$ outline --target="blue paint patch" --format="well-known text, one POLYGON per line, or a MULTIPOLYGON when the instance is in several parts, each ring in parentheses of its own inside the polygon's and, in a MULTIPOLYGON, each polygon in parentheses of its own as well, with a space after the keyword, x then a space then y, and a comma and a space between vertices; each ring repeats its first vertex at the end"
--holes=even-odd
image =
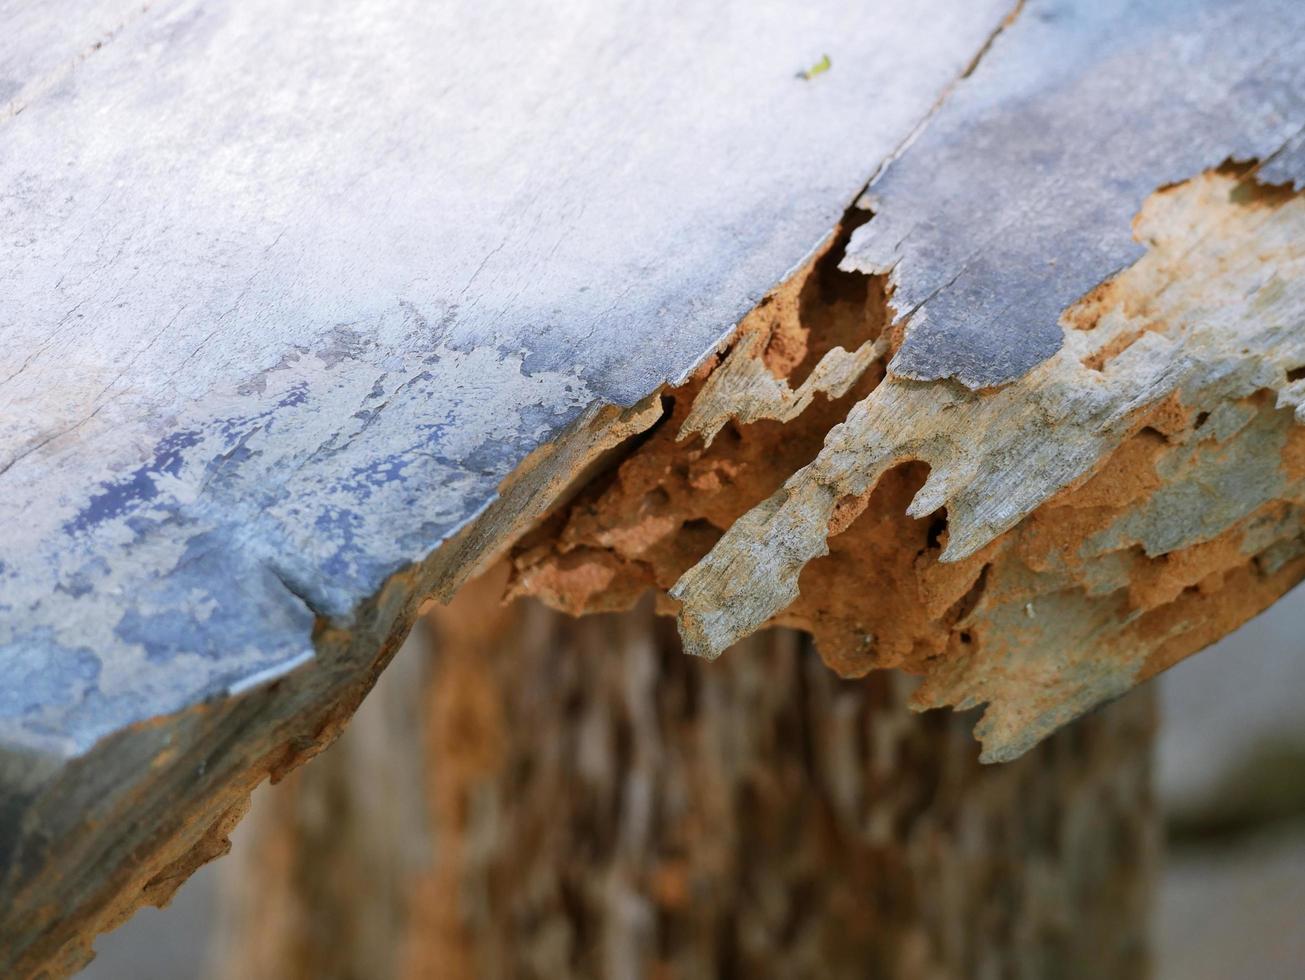
POLYGON ((145 615, 136 608, 128 608, 115 628, 115 634, 128 642, 137 643, 145 648, 147 660, 153 663, 167 663, 182 654, 195 654, 215 661, 221 657, 221 650, 206 649, 197 643, 196 617, 174 609, 145 615))
POLYGON ((138 468, 122 480, 102 485, 103 490, 91 497, 86 506, 64 525, 65 532, 73 533, 84 531, 121 516, 158 496, 158 489, 154 479, 155 475, 179 475, 184 459, 183 452, 200 442, 201 434, 198 430, 184 430, 167 436, 157 444, 150 462, 138 468))
POLYGON ((327 507, 317 515, 313 522, 313 526, 323 537, 336 545, 335 551, 327 558, 321 562, 320 567, 327 576, 333 578, 347 578, 351 573, 352 560, 357 550, 355 532, 362 526, 362 519, 358 514, 336 507, 327 507))
POLYGON ((275 408, 288 408, 301 406, 306 403, 308 395, 308 384, 304 380, 293 385, 286 394, 276 404, 275 408))
POLYGON ((63 580, 55 586, 55 591, 64 593, 74 598, 79 598, 94 591, 96 581, 106 576, 108 572, 108 564, 102 557, 95 557, 85 563, 79 568, 66 575, 63 580))
POLYGON ((14 719, 34 716, 77 703, 98 680, 102 666, 99 656, 87 647, 69 648, 59 643, 52 628, 42 627, 13 642, 0 646, 0 675, 7 680, 0 688, 0 717, 14 719))
POLYGON ((413 461, 411 457, 405 453, 397 453, 375 460, 365 465, 356 467, 351 470, 348 478, 337 483, 336 487, 357 497, 360 503, 370 498, 373 489, 403 480, 405 470, 413 461))
POLYGON ((282 397, 270 408, 251 416, 230 416, 213 420, 218 432, 226 440, 237 443, 262 428, 262 423, 271 421, 278 409, 293 408, 303 406, 308 400, 309 387, 306 381, 301 380, 292 385, 282 397))
MULTIPOLYGON (((196 534, 188 543, 181 559, 164 579, 156 580, 153 602, 136 604, 125 610, 113 632, 126 643, 142 647, 150 663, 165 664, 185 654, 219 662, 230 657, 234 651, 263 649, 267 633, 310 637, 316 616, 288 590, 271 569, 240 550, 230 527, 196 534)), ((247 664, 248 669, 262 669, 283 659, 279 652, 247 664)))

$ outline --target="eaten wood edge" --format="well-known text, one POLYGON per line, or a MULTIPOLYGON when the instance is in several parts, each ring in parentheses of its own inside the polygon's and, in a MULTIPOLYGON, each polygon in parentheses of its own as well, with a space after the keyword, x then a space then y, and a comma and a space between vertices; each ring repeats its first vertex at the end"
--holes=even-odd
MULTIPOLYGON (((669 594, 682 602, 680 625, 688 650, 710 657, 794 605, 807 563, 830 552, 829 538, 848 523, 839 506, 862 506, 887 471, 912 460, 930 468, 905 513, 915 519, 946 512, 942 551, 916 576, 921 595, 865 596, 865 602, 927 600, 945 578, 956 601, 975 588, 942 649, 850 652, 846 640, 833 643, 851 670, 893 661, 926 676, 916 702, 925 707, 989 705, 977 731, 989 760, 1012 759, 1067 721, 1214 640, 1259 610, 1301 577, 1305 437, 1300 427, 1305 359, 1305 197, 1263 186, 1232 170, 1205 174, 1151 196, 1134 224, 1148 254, 1065 312, 1063 350, 1011 386, 979 393, 949 382, 922 383, 889 377, 832 429, 819 454, 778 492, 731 526, 709 555, 682 576, 669 594)), ((848 588, 862 588, 850 567, 848 588)))
POLYGON ((884 366, 900 342, 884 281, 868 277, 859 317, 832 316, 833 338, 801 320, 820 315, 829 248, 768 297, 685 385, 663 389, 632 407, 596 406, 514 472, 493 504, 427 560, 395 575, 346 627, 318 620, 315 661, 267 687, 132 728, 99 744, 46 790, 26 819, 50 822, 59 840, 77 841, 18 893, 5 933, 23 937, 2 959, 8 976, 64 976, 90 960, 92 939, 145 903, 164 904, 189 873, 220 853, 251 792, 265 778, 276 779, 332 742, 410 628, 425 598, 444 599, 498 554, 512 552, 511 595, 533 594, 571 612, 624 607, 652 588, 664 613, 677 611, 687 650, 710 657, 769 622, 812 631, 827 661, 847 677, 888 666, 924 675, 918 706, 989 704, 978 730, 989 761, 1013 758, 1058 726, 1213 641, 1305 577, 1301 513, 1305 450, 1297 413, 1304 410, 1305 200, 1224 169, 1155 194, 1137 220, 1149 254, 1066 312, 1064 350, 1014 385, 978 393, 951 382, 922 383, 886 376, 884 366), (157 775, 97 808, 86 806, 87 794, 122 770, 124 757, 157 775), (750 490, 772 484, 758 500, 732 492, 731 460, 762 429, 769 440, 753 440, 750 490), (659 454, 678 454, 676 482, 658 478, 659 454), (846 342, 847 323, 865 332, 858 343, 846 342), (809 450, 800 467, 784 461, 809 450), (803 314, 803 289, 816 293, 803 314))
POLYGON ((888 666, 923 675, 917 706, 988 707, 976 731, 988 762, 1012 759, 1067 722, 1217 639, 1272 602, 1305 574, 1302 509, 1305 497, 1305 248, 1305 196, 1258 183, 1249 168, 1230 165, 1154 193, 1137 217, 1133 233, 1148 249, 1143 258, 1064 311, 1062 350, 1014 384, 977 392, 950 381, 920 382, 883 374, 896 344, 890 316, 865 314, 860 345, 831 347, 798 385, 789 383, 782 363, 803 318, 821 319, 829 304, 793 302, 822 268, 819 259, 757 309, 719 365, 673 396, 692 407, 680 409, 616 471, 515 548, 513 594, 532 594, 574 613, 627 607, 644 588, 659 591, 664 611, 677 610, 686 650, 710 658, 769 623, 810 630, 829 664, 849 677, 888 666), (875 367, 849 381, 847 365, 869 360, 875 367), (837 404, 858 383, 854 405, 837 404))

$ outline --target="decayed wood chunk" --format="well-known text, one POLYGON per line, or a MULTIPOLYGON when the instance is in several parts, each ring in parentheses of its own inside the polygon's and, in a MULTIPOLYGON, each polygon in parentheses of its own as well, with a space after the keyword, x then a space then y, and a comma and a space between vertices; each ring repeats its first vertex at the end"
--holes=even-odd
POLYGON ((828 345, 882 352, 896 345, 882 302, 883 282, 831 269, 837 246, 745 320, 738 342, 690 386, 671 392, 673 415, 604 484, 593 487, 516 550, 514 592, 535 594, 571 612, 621 607, 649 586, 665 591, 663 609, 677 608, 687 649, 709 657, 768 622, 810 629, 827 661, 846 676, 892 666, 926 675, 917 706, 989 704, 978 730, 990 761, 1013 758, 1058 726, 1211 642, 1270 603, 1305 574, 1301 505, 1305 502, 1305 431, 1296 418, 1305 386, 1305 196, 1259 183, 1247 169, 1228 167, 1155 193, 1137 217, 1134 234, 1148 247, 1144 257, 1064 312, 1062 349, 1018 382, 976 392, 956 383, 884 377, 881 363, 862 373, 841 400, 796 398, 782 376, 814 352, 828 365, 848 358, 828 345), (811 407, 786 423, 749 421, 765 415, 788 419, 804 399, 811 407), (734 398, 742 405, 743 421, 727 421, 734 398), (710 447, 695 436, 720 432, 710 447))

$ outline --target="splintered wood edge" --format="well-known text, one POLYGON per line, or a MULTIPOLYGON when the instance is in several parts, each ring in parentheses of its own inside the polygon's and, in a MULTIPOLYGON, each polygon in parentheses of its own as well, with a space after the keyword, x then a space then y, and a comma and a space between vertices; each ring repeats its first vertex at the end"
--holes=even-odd
POLYGON ((745 319, 733 343, 685 388, 668 390, 672 413, 614 471, 513 549, 510 595, 531 595, 572 614, 627 608, 648 588, 657 593, 662 612, 677 613, 686 650, 711 659, 757 629, 776 623, 808 630, 831 666, 848 677, 890 667, 923 676, 917 706, 989 707, 977 730, 987 761, 1010 760, 1065 723, 1212 642, 1269 604, 1305 574, 1302 528, 1305 367, 1305 196, 1259 183, 1249 167, 1213 170, 1152 195, 1135 221, 1145 256, 1064 311, 1062 350, 1017 383, 976 392, 952 381, 919 382, 882 372, 900 338, 887 311, 865 318, 866 337, 846 347, 800 333, 820 329, 820 255, 745 319), (848 380, 821 368, 849 363, 848 347, 876 353, 847 407, 848 380), (809 340, 824 352, 801 383, 788 381, 809 340), (782 442, 812 446, 795 470, 782 442), (927 474, 895 505, 909 467, 927 474), (832 375, 839 383, 814 401, 805 394, 832 375), (711 442, 728 425, 731 439, 711 442))
MULTIPOLYGON (((1065 340, 1059 352, 1018 381, 997 389, 975 391, 953 382, 919 382, 890 375, 828 433, 823 450, 771 497, 735 522, 706 557, 681 577, 669 594, 681 602, 680 629, 690 652, 714 658, 743 636, 784 614, 799 597, 799 577, 809 562, 828 553, 830 530, 839 502, 867 498, 886 471, 911 460, 928 464, 930 474, 907 510, 915 518, 946 510, 946 543, 940 561, 970 566, 969 585, 987 568, 983 594, 956 627, 978 643, 918 668, 926 677, 919 705, 989 706, 978 730, 989 760, 1011 759, 1069 720, 1206 644, 1264 607, 1302 576, 1301 505, 1305 500, 1300 428, 1305 358, 1305 196, 1261 186, 1235 172, 1210 172, 1153 195, 1137 219, 1136 235, 1149 246, 1145 257, 1064 312, 1065 340), (1127 485, 1129 461, 1156 474, 1155 485, 1134 498, 1094 501, 1096 522, 1074 515, 1073 538, 1029 561, 1032 516, 1051 522, 1057 506, 1068 524, 1075 492, 1092 483, 1127 485), (1214 610, 1210 623, 1168 622, 1188 589, 1213 594, 1225 583, 1241 600, 1198 603, 1214 610), (1159 447, 1148 456, 1122 452, 1131 439, 1160 432, 1159 447), (1235 573, 1257 568, 1259 587, 1251 588, 1235 573)), ((728 416, 719 388, 707 387, 694 417, 728 416)), ((750 347, 740 345, 731 356, 750 357, 750 347)), ((750 389, 741 403, 755 414, 750 389)))

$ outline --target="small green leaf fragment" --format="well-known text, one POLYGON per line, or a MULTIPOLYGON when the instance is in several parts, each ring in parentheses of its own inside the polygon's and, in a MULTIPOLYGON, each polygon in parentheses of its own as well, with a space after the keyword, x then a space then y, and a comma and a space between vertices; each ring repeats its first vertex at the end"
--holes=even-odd
POLYGON ((798 73, 798 77, 809 80, 828 71, 831 67, 832 62, 828 54, 824 54, 820 60, 809 68, 803 71, 798 73))

